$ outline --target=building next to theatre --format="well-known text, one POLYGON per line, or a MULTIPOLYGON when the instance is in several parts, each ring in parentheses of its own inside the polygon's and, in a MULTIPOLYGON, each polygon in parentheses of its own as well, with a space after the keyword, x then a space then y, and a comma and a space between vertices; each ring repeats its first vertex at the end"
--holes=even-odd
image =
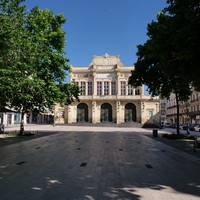
POLYGON ((143 124, 147 123, 152 124, 159 124, 159 97, 152 97, 144 94, 144 86, 134 88, 130 85, 128 85, 128 80, 131 74, 131 70, 134 70, 134 66, 124 66, 120 60, 119 56, 113 56, 106 54, 102 56, 94 56, 90 65, 86 67, 81 66, 79 67, 72 67, 70 77, 70 81, 76 83, 80 88, 80 101, 75 101, 70 105, 62 107, 57 105, 55 108, 55 123, 67 123, 69 124, 83 122, 95 123, 108 122, 112 122, 118 124, 136 122, 143 124))

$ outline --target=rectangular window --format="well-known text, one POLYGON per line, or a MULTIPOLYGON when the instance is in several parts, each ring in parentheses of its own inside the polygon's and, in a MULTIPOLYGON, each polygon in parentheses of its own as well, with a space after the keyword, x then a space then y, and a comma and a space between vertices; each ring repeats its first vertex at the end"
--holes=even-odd
POLYGON ((107 82, 104 82, 104 95, 109 95, 109 82, 105 81, 107 82))
POLYGON ((161 108, 166 108, 166 103, 161 103, 161 108))
POLYGON ((148 118, 150 119, 153 115, 153 111, 151 110, 149 110, 148 113, 148 118))
POLYGON ((88 95, 92 95, 92 82, 88 82, 88 95))
POLYGON ((102 95, 102 82, 97 82, 97 95, 102 95))
POLYGON ((121 95, 126 95, 126 82, 125 81, 121 81, 121 95))
POLYGON ((128 95, 133 95, 133 88, 129 83, 128 88, 128 95))
POLYGON ((81 95, 85 95, 86 93, 86 86, 85 82, 81 82, 81 88, 80 86, 81 94, 81 95))
POLYGON ((140 95, 140 88, 138 86, 135 90, 135 95, 140 95))
POLYGON ((114 81, 112 82, 111 83, 111 95, 116 95, 116 82, 114 81))
POLYGON ((74 82, 75 85, 79 86, 79 82, 74 82))

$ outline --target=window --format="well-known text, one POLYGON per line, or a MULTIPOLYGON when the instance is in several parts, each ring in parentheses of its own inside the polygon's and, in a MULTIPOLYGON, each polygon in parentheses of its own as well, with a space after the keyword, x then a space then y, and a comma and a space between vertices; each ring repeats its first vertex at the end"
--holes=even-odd
POLYGON ((126 95, 126 82, 125 81, 121 81, 121 95, 126 95))
POLYGON ((161 107, 162 109, 166 108, 166 103, 161 103, 161 107))
POLYGON ((74 82, 75 85, 79 86, 79 82, 74 82))
POLYGON ((102 82, 97 82, 97 95, 102 95, 102 82))
POLYGON ((135 95, 140 95, 140 88, 138 86, 135 90, 135 95))
POLYGON ((109 82, 105 81, 107 82, 104 82, 104 95, 109 95, 109 82))
POLYGON ((114 82, 111 82, 111 95, 116 95, 116 82, 112 81, 114 82))
POLYGON ((86 89, 85 82, 81 82, 81 88, 80 86, 81 94, 81 95, 85 95, 86 93, 86 89))
POLYGON ((92 95, 92 82, 88 82, 88 95, 92 95))
POLYGON ((19 124, 21 121, 21 114, 17 113, 15 114, 14 115, 14 124, 19 124))
POLYGON ((128 85, 128 95, 133 95, 133 87, 130 85, 128 85))
POLYGON ((153 116, 153 112, 154 111, 150 110, 148 112, 148 118, 151 118, 153 116))

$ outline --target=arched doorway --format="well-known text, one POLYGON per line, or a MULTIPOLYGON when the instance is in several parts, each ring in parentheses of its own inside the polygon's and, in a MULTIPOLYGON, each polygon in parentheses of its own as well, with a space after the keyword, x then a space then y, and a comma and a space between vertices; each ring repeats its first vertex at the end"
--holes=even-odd
POLYGON ((88 108, 87 104, 84 103, 80 103, 77 107, 77 122, 88 122, 88 108))
POLYGON ((125 122, 134 122, 132 121, 136 122, 136 118, 137 120, 136 115, 136 106, 134 104, 130 103, 129 103, 125 105, 125 122))
POLYGON ((101 122, 112 122, 112 107, 109 103, 105 103, 101 105, 101 122))

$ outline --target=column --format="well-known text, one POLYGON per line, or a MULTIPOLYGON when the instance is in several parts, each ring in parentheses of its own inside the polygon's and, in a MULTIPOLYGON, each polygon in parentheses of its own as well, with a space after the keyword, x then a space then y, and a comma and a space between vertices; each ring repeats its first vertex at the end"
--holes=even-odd
POLYGON ((116 78, 117 76, 116 81, 116 95, 120 95, 120 83, 119 79, 120 73, 117 73, 116 78))
POLYGON ((144 93, 144 86, 143 84, 140 88, 140 93, 143 97, 144 93))
POLYGON ((126 85, 125 94, 126 95, 128 95, 128 85, 126 85))
POLYGON ((97 95, 97 87, 96 82, 95 73, 93 73, 92 86, 92 95, 97 95))
POLYGON ((133 95, 135 95, 135 88, 133 88, 133 95))
POLYGON ((72 106, 70 105, 68 105, 68 113, 67 111, 68 115, 67 117, 68 119, 68 123, 71 124, 72 122, 72 106))
POLYGON ((96 105, 96 101, 93 101, 92 104, 92 123, 94 123, 95 124, 97 120, 96 117, 96 108, 97 110, 96 105))
POLYGON ((88 81, 85 81, 85 95, 88 96, 88 81))
POLYGON ((3 120, 2 124, 7 125, 7 116, 4 112, 3 114, 3 120))
POLYGON ((120 101, 116 101, 116 123, 119 124, 121 123, 121 105, 120 101))

